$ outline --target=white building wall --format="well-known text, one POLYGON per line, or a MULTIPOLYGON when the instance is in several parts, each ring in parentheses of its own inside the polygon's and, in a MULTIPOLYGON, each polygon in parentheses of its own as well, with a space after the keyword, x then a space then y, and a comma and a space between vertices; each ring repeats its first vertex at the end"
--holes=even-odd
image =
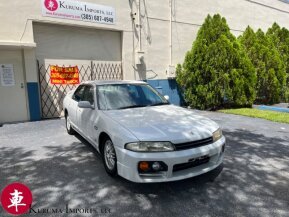
MULTIPOLYGON (((114 7, 116 12, 116 21, 115 25, 110 25, 47 17, 43 17, 41 13, 41 0, 15 0, 11 1, 0 1, 0 45, 1 55, 5 55, 5 49, 9 48, 24 50, 23 64, 25 75, 27 82, 38 82, 35 53, 37 45, 33 32, 34 23, 40 23, 56 24, 68 28, 71 26, 93 29, 97 29, 118 31, 121 36, 121 47, 124 76, 124 79, 166 79, 166 72, 170 63, 170 0, 78 0, 82 1, 114 7), (138 8, 139 2, 141 7, 141 46, 144 53, 144 64, 140 65, 135 65, 135 57, 140 48, 139 40, 138 15, 138 8), (135 18, 132 22, 131 13, 136 13, 135 18)), ((255 29, 261 28, 265 31, 275 22, 282 26, 289 28, 289 4, 276 0, 172 0, 172 9, 173 13, 172 22, 172 64, 182 63, 186 52, 190 49, 200 26, 208 14, 214 14, 218 13, 225 17, 234 34, 237 36, 249 25, 255 29)), ((20 57, 9 55, 11 62, 15 61, 20 57)))
MULTIPOLYGON (((182 61, 185 53, 191 46, 192 42, 195 38, 199 27, 202 23, 207 14, 212 14, 219 13, 226 18, 234 34, 238 35, 249 25, 256 29, 260 27, 265 30, 272 25, 275 21, 281 25, 289 28, 289 5, 283 2, 276 0, 218 0, 214 1, 208 0, 172 0, 173 10, 173 63, 176 64, 182 61)), ((83 27, 118 30, 123 32, 123 59, 126 79, 134 79, 133 56, 133 50, 137 51, 138 47, 137 28, 133 28, 131 17, 130 15, 131 11, 137 12, 138 0, 122 1, 124 0, 84 0, 88 2, 110 6, 116 9, 116 25, 109 25, 45 17, 41 16, 41 0, 33 0, 29 1, 15 0, 8 3, 5 1, 0 1, 0 6, 1 10, 0 17, 1 26, 0 31, 0 44, 15 43, 34 43, 33 30, 32 22, 45 22, 55 24, 79 26, 83 27), (133 40, 135 40, 135 50, 133 47, 133 40)), ((161 79, 166 78, 165 72, 169 64, 169 19, 170 13, 169 4, 169 0, 140 0, 141 4, 142 22, 143 26, 142 31, 142 44, 145 55, 146 70, 152 70, 159 75, 155 78, 161 79)), ((148 75, 144 75, 142 70, 136 79, 150 77, 155 74, 149 71, 148 75)))

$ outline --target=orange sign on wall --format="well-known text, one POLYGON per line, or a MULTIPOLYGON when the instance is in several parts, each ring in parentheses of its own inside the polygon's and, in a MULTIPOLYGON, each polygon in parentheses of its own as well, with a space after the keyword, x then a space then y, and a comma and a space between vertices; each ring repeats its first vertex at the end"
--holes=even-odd
POLYGON ((77 66, 62 67, 55 65, 51 65, 50 68, 50 74, 51 78, 50 80, 51 84, 79 84, 79 71, 77 66))

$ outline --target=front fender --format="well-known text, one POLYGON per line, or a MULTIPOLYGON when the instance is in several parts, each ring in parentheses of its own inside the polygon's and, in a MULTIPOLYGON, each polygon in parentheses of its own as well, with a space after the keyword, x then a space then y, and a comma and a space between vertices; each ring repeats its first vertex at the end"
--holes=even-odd
MULTIPOLYGON (((120 148, 124 148, 124 146, 126 143, 133 142, 137 142, 139 141, 136 136, 135 136, 127 129, 116 121, 111 118, 103 112, 101 110, 100 112, 102 113, 99 122, 98 127, 99 125, 99 131, 98 129, 99 134, 98 136, 103 132, 107 134, 111 139, 114 145, 120 148)), ((99 148, 99 138, 97 142, 98 146, 98 150, 99 148)))

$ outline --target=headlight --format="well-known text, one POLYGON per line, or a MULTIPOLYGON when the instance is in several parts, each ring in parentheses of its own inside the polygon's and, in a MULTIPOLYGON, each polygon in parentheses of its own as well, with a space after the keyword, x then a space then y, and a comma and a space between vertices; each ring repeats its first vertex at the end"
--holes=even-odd
POLYGON ((221 139, 222 135, 222 131, 219 127, 219 129, 213 133, 213 141, 215 142, 220 139, 221 139))
POLYGON ((173 144, 169 142, 136 142, 134 143, 129 143, 125 145, 125 148, 132 151, 139 152, 163 152, 174 151, 175 149, 173 144))

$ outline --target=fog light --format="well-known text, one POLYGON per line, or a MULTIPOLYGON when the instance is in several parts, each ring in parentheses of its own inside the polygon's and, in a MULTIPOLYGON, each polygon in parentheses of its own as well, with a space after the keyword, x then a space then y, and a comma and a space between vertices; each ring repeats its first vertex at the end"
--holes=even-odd
POLYGON ((139 169, 142 171, 148 171, 149 169, 149 163, 144 161, 142 162, 140 162, 139 165, 139 169))
POLYGON ((157 171, 161 169, 161 166, 159 162, 154 162, 152 165, 153 170, 157 171))

